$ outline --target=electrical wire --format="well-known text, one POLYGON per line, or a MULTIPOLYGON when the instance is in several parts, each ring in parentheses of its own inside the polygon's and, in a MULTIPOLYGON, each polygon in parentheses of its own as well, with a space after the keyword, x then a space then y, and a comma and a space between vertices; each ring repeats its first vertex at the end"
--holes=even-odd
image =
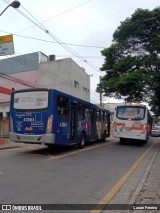
MULTIPOLYGON (((43 75, 49 78, 50 79, 55 80, 60 83, 63 84, 70 84, 70 82, 66 82, 65 78, 61 76, 59 75, 61 74, 53 73, 53 71, 51 75, 51 71, 42 65, 41 64, 41 68, 38 67, 37 71, 43 75)), ((20 56, 16 54, 19 57, 17 58, 11 58, 11 60, 13 60, 23 65, 24 65, 22 61, 22 59, 24 59, 25 58, 25 65, 31 72, 31 70, 35 70, 35 65, 34 63, 30 61, 26 58, 23 56, 20 56)))
MULTIPOLYGON (((22 59, 24 60, 25 58, 25 65, 28 69, 28 71, 36 70, 35 69, 35 64, 31 62, 26 58, 23 56, 18 56, 20 57, 15 57, 11 58, 7 57, 8 58, 11 60, 12 60, 20 64, 24 65, 24 62, 23 64, 22 59)), ((48 71, 50 70, 46 69, 41 69, 37 70, 39 72, 43 75, 49 77, 47 78, 51 78, 62 84, 67 83, 69 82, 67 82, 60 77, 59 76, 59 74, 55 74, 55 76, 50 75, 50 73, 48 71), (59 79, 57 78, 59 77, 59 79)), ((25 82, 27 86, 35 87, 35 85, 31 85, 28 81, 27 83, 25 82)), ((20 79, 18 79, 20 81, 18 82, 22 84, 24 83, 23 79, 21 82, 20 79)), ((5 75, 5 74, 1 72, 1 74, 5 75)), ((11 80, 11 79, 12 78, 8 79, 11 80)), ((14 79, 13 79, 14 81, 16 80, 14 79)))
MULTIPOLYGON (((12 35, 19 37, 30 39, 49 43, 57 44, 59 42, 55 42, 51 41, 38 38, 28 36, 15 34, 16 33, 12 33, 12 35)), ((106 47, 97 46, 91 45, 93 46, 89 45, 85 45, 75 44, 63 42, 62 44, 68 45, 81 47, 90 48, 98 48, 102 49, 103 48, 104 49, 106 47)), ((0 31, 5 33, 9 34, 11 33, 1 30, 0 31)))
MULTIPOLYGON (((46 22, 57 17, 65 14, 69 12, 82 6, 85 4, 89 3, 89 2, 93 0, 89 0, 85 2, 83 2, 83 3, 78 5, 74 7, 64 11, 56 15, 41 22, 42 23, 46 22)), ((33 26, 26 28, 20 31, 17 31, 19 32, 17 33, 22 32, 34 27, 34 24, 33 26)))
MULTIPOLYGON (((67 47, 64 45, 62 45, 66 43, 64 43, 57 37, 53 34, 48 31, 41 23, 37 20, 26 10, 32 17, 33 18, 38 22, 38 24, 27 16, 22 12, 19 13, 22 15, 37 26, 39 28, 46 33, 52 38, 57 41, 57 43, 61 45, 62 46, 67 50, 73 55, 77 57, 88 64, 90 66, 95 70, 101 73, 99 70, 97 70, 95 66, 88 63, 88 61, 73 50, 72 49, 67 47)), ((50 77, 52 76, 47 76, 50 77)), ((46 76, 46 73, 45 74, 46 76)))
POLYGON ((80 55, 75 51, 66 45, 62 43, 65 43, 61 41, 58 37, 53 34, 54 33, 49 32, 49 30, 43 26, 41 22, 40 22, 26 9, 21 5, 21 7, 36 21, 34 21, 28 17, 28 16, 18 9, 17 10, 20 14, 33 23, 39 28, 43 31, 53 39, 60 45, 65 49, 71 53, 71 54, 80 59, 84 62, 86 63, 96 71, 100 73, 102 75, 103 75, 102 72, 103 71, 98 70, 98 68, 94 65, 88 62, 85 58, 80 55))
MULTIPOLYGON (((31 83, 18 78, 12 77, 14 76, 9 76, 3 73, 0 73, 0 77, 3 78, 7 79, 7 80, 16 82, 21 84, 27 86, 34 88, 36 87, 35 85, 31 84, 31 83)), ((31 69, 36 68, 31 66, 34 66, 32 65, 34 64, 30 63, 29 59, 27 64, 27 58, 25 58, 25 65, 27 65, 27 67, 31 69)), ((39 69, 41 70, 35 70, 46 76, 50 78, 55 80, 52 75, 49 75, 49 76, 42 71, 46 71, 47 70, 43 70, 39 69)), ((19 63, 23 64, 21 58, 20 60, 17 58, 9 58, 19 63)), ((91 90, 90 91, 91 97, 93 93, 95 98, 95 95, 98 96, 98 93, 95 93, 95 91, 91 90)), ((71 86, 73 85, 69 85, 65 84, 65 86, 73 87, 71 86)), ((79 90, 84 92, 84 90, 79 88, 79 90)), ((95 101, 96 105, 98 101, 95 101)), ((24 56, 22 56, 23 58, 24 60, 24 56)), ((99 98, 100 97, 96 98, 99 99, 99 98)), ((93 102, 93 100, 90 101, 93 102)), ((57 78, 56 81, 57 83, 57 78)))
MULTIPOLYGON (((63 80, 60 75, 56 73, 52 73, 52 75, 50 70, 45 68, 46 67, 41 66, 41 68, 36 69, 36 71, 45 76, 48 77, 48 78, 54 80, 57 84, 57 82, 62 85, 62 84, 69 87, 73 87, 72 82, 70 81, 65 81, 67 80, 63 78, 63 80)), ((27 71, 35 70, 35 64, 34 64, 26 58, 25 59, 25 66, 29 68, 29 70, 27 71)), ((24 60, 24 56, 17 56, 20 58, 14 58, 16 57, 10 58, 10 59, 19 63, 23 65, 24 65, 22 61, 23 58, 24 60)), ((83 88, 81 89, 80 87, 79 90, 84 92, 83 88)), ((23 84, 23 82, 19 81, 19 83, 23 84)), ((31 85, 26 85, 29 86, 31 85)))
POLYGON ((8 75, 5 74, 0 72, 0 78, 2 78, 6 79, 10 81, 13 81, 20 84, 34 88, 35 88, 35 86, 29 82, 15 77, 8 75))
POLYGON ((41 22, 40 22, 27 10, 23 7, 21 6, 35 21, 32 20, 22 12, 21 13, 20 9, 17 9, 18 13, 20 10, 20 14, 23 15, 24 15, 24 17, 33 23, 39 28, 43 31, 53 39, 60 45, 69 52, 76 57, 82 60, 82 61, 86 63, 96 71, 102 74, 103 73, 99 70, 98 70, 96 66, 89 63, 88 62, 85 58, 80 55, 75 51, 66 45, 62 43, 65 43, 61 41, 56 35, 52 33, 46 28, 45 29, 45 25, 44 27, 41 22))

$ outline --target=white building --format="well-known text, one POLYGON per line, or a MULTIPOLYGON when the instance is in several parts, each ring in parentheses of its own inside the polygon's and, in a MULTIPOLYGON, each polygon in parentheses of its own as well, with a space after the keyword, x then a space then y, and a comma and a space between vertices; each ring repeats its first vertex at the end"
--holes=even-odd
POLYGON ((76 64, 71 58, 66 58, 68 59, 63 59, 44 62, 39 64, 39 72, 43 73, 39 76, 38 82, 39 86, 54 88, 56 89, 64 92, 82 99, 88 101, 90 101, 90 77, 85 71, 85 69, 76 64))

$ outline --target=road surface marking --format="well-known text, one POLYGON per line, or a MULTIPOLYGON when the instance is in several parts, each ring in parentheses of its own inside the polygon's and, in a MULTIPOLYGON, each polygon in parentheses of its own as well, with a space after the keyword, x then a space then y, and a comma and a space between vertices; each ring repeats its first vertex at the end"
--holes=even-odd
POLYGON ((130 176, 132 174, 142 161, 151 149, 157 142, 155 143, 153 143, 139 158, 132 166, 122 177, 114 186, 100 201, 97 205, 97 207, 89 213, 100 213, 103 209, 103 205, 105 209, 105 205, 107 205, 112 199, 124 184, 130 176), (102 210, 101 208, 102 206, 102 210))
POLYGON ((46 160, 56 159, 63 158, 68 156, 73 155, 84 152, 90 150, 100 147, 105 146, 116 142, 109 142, 107 143, 98 145, 87 148, 82 149, 78 151, 70 152, 66 154, 62 155, 55 156, 51 155, 50 154, 49 159, 46 160))

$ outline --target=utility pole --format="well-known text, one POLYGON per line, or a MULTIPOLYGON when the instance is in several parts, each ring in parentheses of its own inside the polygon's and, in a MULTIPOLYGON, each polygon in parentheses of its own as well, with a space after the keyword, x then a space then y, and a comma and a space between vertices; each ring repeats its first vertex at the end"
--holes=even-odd
MULTIPOLYGON (((100 88, 100 106, 101 108, 103 106, 102 101, 102 92, 100 88)), ((100 86, 101 88, 101 75, 100 77, 100 86)))

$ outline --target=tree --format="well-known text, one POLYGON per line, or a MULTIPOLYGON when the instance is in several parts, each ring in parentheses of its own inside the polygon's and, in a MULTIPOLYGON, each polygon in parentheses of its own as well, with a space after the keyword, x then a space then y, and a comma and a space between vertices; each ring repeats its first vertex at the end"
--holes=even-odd
POLYGON ((113 42, 109 48, 105 48, 101 53, 105 58, 104 64, 102 65, 101 70, 107 73, 101 78, 101 82, 97 86, 97 92, 102 92, 106 96, 113 96, 113 94, 115 98, 121 97, 125 97, 127 102, 139 102, 143 101, 147 102, 151 106, 151 110, 157 115, 160 115, 160 48, 160 6, 151 11, 142 9, 137 9, 134 14, 123 22, 121 24, 113 34, 113 42))

